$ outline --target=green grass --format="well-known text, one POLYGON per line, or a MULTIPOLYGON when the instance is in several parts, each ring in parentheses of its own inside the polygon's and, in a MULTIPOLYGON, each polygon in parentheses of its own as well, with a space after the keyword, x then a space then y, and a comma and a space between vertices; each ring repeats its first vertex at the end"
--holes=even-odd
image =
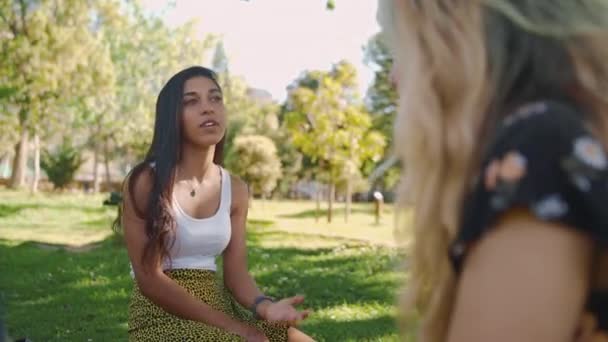
POLYGON ((5 239, 13 241, 38 241, 47 243, 68 244, 75 246, 80 246, 101 241, 111 234, 109 227, 116 214, 116 208, 101 206, 104 195, 98 195, 92 196, 79 193, 73 194, 59 195, 43 193, 32 195, 12 191, 0 190, 0 239, 5 239))
MULTIPOLYGON (((126 253, 121 243, 110 234, 109 227, 115 209, 101 207, 102 196, 66 195, 38 195, 34 197, 24 194, 0 190, 2 201, 0 208, 0 301, 6 312, 6 321, 10 334, 14 337, 27 336, 34 341, 126 341, 127 307, 132 286, 126 253)), ((314 313, 300 328, 320 341, 397 341, 394 301, 395 293, 405 277, 397 269, 401 258, 395 249, 354 241, 347 236, 343 238, 312 235, 307 224, 299 231, 286 232, 279 224, 272 224, 278 214, 250 222, 248 240, 251 271, 264 291, 273 296, 280 297, 303 293, 306 297, 306 306, 313 309, 314 313)), ((266 210, 275 203, 265 202, 266 210)))

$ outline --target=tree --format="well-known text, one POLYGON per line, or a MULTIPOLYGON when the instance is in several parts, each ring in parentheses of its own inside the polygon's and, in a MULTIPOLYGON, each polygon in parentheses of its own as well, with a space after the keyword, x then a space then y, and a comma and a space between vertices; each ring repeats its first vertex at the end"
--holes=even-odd
POLYGON ((84 162, 80 151, 72 145, 72 143, 68 140, 61 144, 59 148, 53 153, 46 150, 42 153, 41 165, 56 189, 63 189, 72 181, 76 172, 84 162))
POLYGON ((219 74, 224 92, 226 110, 229 116, 228 128, 225 143, 225 164, 227 168, 231 170, 237 168, 236 163, 239 163, 238 156, 235 150, 235 138, 244 135, 264 135, 276 141, 275 137, 282 133, 276 131, 279 127, 278 117, 279 106, 271 100, 262 101, 252 97, 250 93, 252 90, 242 78, 230 74, 225 70, 228 70, 228 62, 219 57, 225 58, 225 54, 222 49, 217 48, 214 57, 214 65, 225 71, 219 74))
POLYGON ((352 179, 357 176, 364 161, 369 159, 376 160, 380 158, 385 145, 384 137, 380 133, 373 130, 370 116, 365 109, 356 90, 356 72, 353 66, 346 62, 339 62, 329 72, 315 71, 305 73, 291 88, 288 100, 288 107, 290 111, 286 116, 287 127, 292 135, 293 143, 305 154, 318 163, 322 174, 328 181, 330 190, 328 206, 328 222, 332 221, 332 206, 335 195, 336 184, 343 180, 346 184, 346 221, 350 211, 350 202, 352 195, 352 179))
POLYGON ((369 177, 372 173, 382 166, 382 174, 378 175, 378 179, 383 189, 392 189, 396 184, 400 168, 396 163, 393 157, 393 126, 396 113, 397 94, 390 78, 390 72, 393 62, 390 52, 386 44, 383 40, 381 34, 377 34, 371 38, 365 48, 365 60, 367 65, 374 70, 375 73, 373 82, 367 93, 366 98, 367 107, 373 118, 373 128, 381 132, 386 137, 387 143, 382 159, 381 163, 365 163, 363 172, 369 177), (384 167, 387 165, 391 167, 384 167))
POLYGON ((219 40, 216 45, 212 62, 212 67, 214 71, 220 75, 227 75, 229 72, 228 67, 229 67, 228 63, 229 63, 222 40, 219 40))
POLYGON ((2 165, 4 160, 8 158, 13 149, 12 144, 16 141, 18 137, 16 133, 18 125, 17 117, 7 114, 10 113, 10 108, 6 101, 6 99, 14 93, 13 89, 2 87, 0 90, 0 165, 2 165))
POLYGON ((259 194, 264 197, 268 195, 275 189, 278 180, 281 176, 281 164, 277 154, 277 150, 272 140, 267 137, 258 135, 238 136, 234 142, 234 152, 238 157, 238 163, 234 164, 233 172, 241 177, 246 182, 250 185, 250 191, 251 195, 259 194))
POLYGON ((52 121, 61 120, 61 109, 63 99, 78 97, 89 85, 87 63, 96 51, 96 41, 89 29, 90 15, 87 2, 71 0, 44 1, 38 2, 22 0, 17 2, 5 0, 0 0, 0 55, 11 57, 0 60, 0 68, 3 72, 2 83, 15 91, 7 100, 12 111, 1 113, 7 116, 16 113, 16 131, 19 137, 15 149, 11 187, 20 187, 24 185, 29 138, 32 134, 36 137, 40 134, 40 130, 52 121))
POLYGON ((298 180, 305 178, 301 171, 303 166, 304 156, 293 143, 288 130, 281 124, 280 129, 275 130, 271 136, 273 140, 278 148, 278 155, 281 162, 281 166, 283 173, 278 185, 280 194, 290 197, 298 180))

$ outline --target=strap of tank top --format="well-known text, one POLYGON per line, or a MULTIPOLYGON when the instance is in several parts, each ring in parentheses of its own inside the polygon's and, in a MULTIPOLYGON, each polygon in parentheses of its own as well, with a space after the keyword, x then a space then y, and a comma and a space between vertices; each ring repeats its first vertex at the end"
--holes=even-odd
POLYGON ((220 167, 222 180, 221 187, 221 201, 220 205, 222 210, 226 210, 230 213, 231 201, 231 194, 232 196, 231 187, 231 178, 229 173, 224 168, 220 167))

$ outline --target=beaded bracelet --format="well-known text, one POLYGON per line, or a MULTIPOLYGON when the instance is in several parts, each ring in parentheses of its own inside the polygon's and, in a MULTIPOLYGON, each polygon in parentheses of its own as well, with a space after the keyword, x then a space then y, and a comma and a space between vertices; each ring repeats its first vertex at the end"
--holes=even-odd
POLYGON ((270 297, 263 295, 259 295, 261 296, 256 297, 250 309, 256 319, 261 319, 261 318, 257 312, 257 306, 264 301, 268 300, 272 302, 274 302, 274 299, 270 297))

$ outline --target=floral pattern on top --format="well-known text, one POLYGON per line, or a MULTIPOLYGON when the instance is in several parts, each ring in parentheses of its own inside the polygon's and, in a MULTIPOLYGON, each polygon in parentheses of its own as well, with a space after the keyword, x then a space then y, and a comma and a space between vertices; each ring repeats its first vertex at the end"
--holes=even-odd
MULTIPOLYGON (((488 148, 483 164, 473 188, 466 198, 463 208, 460 230, 448 253, 458 273, 470 245, 482 237, 484 233, 491 229, 501 215, 516 207, 526 207, 537 219, 560 223, 585 233, 592 237, 599 248, 605 251, 608 244, 608 158, 602 145, 585 126, 582 113, 573 107, 564 103, 551 101, 539 101, 523 106, 502 120, 497 127, 492 144, 488 148)), ((603 304, 608 295, 608 289, 591 289, 589 296, 588 311, 581 321, 577 341, 588 342, 608 336, 608 305, 603 304), (600 305, 597 298, 604 298, 600 305)))

